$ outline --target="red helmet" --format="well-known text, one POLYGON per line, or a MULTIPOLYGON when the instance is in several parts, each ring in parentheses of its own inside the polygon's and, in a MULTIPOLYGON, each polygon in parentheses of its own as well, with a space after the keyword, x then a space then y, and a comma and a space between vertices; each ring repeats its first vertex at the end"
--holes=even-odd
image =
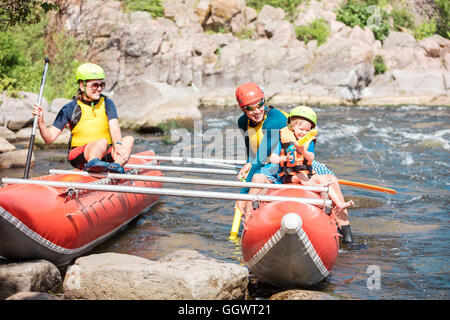
POLYGON ((248 82, 238 87, 236 91, 236 99, 240 107, 241 107, 253 104, 258 102, 265 97, 263 92, 258 85, 252 82, 248 82))

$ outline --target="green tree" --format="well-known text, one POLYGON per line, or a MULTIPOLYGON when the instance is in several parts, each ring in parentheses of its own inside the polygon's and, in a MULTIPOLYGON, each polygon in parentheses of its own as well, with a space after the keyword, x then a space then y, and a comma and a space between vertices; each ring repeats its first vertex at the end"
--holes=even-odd
POLYGON ((6 29, 17 24, 30 24, 40 22, 42 18, 45 14, 51 10, 58 10, 58 5, 54 3, 49 1, 35 0, 0 0, 0 29, 6 29))
POLYGON ((49 26, 49 17, 43 17, 41 22, 33 24, 17 25, 0 32, 0 92, 4 91, 13 96, 18 91, 38 92, 42 75, 44 57, 49 57, 51 61, 47 78, 44 95, 49 101, 57 97, 71 98, 76 93, 75 70, 79 64, 86 49, 84 43, 76 41, 75 37, 62 30, 58 30, 49 26))

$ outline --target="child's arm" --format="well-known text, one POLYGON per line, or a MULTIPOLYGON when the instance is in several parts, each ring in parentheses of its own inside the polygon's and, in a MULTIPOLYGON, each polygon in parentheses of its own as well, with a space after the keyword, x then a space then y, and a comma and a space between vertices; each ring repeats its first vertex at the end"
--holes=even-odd
POLYGON ((277 146, 275 148, 272 153, 270 157, 270 162, 273 164, 277 164, 288 161, 293 160, 287 156, 281 156, 281 142, 278 142, 277 146))
POLYGON ((270 157, 270 162, 273 164, 278 164, 283 162, 290 161, 289 157, 292 157, 292 155, 284 156, 278 155, 274 153, 272 153, 272 155, 270 157))
POLYGON ((310 143, 309 142, 299 146, 296 142, 295 145, 296 147, 299 152, 310 162, 312 162, 315 158, 315 153, 310 151, 308 151, 310 143))

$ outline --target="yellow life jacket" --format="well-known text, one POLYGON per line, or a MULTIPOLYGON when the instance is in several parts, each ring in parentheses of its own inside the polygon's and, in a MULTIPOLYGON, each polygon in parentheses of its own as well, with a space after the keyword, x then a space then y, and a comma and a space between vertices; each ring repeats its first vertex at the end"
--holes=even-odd
POLYGON ((76 125, 71 128, 72 138, 71 143, 71 147, 81 146, 93 141, 104 138, 108 141, 108 144, 112 144, 112 140, 109 129, 109 124, 105 106, 105 98, 102 96, 97 104, 93 106, 84 103, 77 99, 77 104, 81 111, 81 117, 76 125))
POLYGON ((262 128, 263 124, 266 119, 267 115, 265 115, 263 121, 262 121, 254 127, 250 127, 250 120, 248 120, 248 129, 249 145, 251 149, 254 153, 256 153, 262 140, 264 136, 264 134, 262 128))
MULTIPOLYGON (((292 130, 287 127, 285 127, 280 130, 281 151, 280 155, 284 156, 288 154, 287 150, 290 146, 294 146, 294 151, 292 155, 294 156, 294 163, 287 161, 280 163, 281 171, 279 174, 280 177, 287 175, 293 176, 300 172, 304 172, 310 178, 314 173, 312 166, 312 161, 308 161, 297 149, 294 145, 297 140, 292 130)), ((309 145, 305 145, 306 149, 309 145)), ((315 140, 316 138, 312 139, 315 140)))

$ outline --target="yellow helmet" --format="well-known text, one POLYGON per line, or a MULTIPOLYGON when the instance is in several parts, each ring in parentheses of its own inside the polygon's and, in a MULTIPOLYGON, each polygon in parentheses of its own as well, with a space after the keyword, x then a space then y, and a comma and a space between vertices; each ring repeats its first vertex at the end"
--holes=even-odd
POLYGON ((76 82, 78 83, 79 79, 84 81, 88 80, 101 79, 105 79, 105 74, 103 68, 98 65, 91 63, 86 63, 79 66, 76 71, 76 82))
POLYGON ((290 122, 291 117, 297 116, 305 119, 312 123, 312 128, 316 127, 317 117, 317 116, 315 112, 312 108, 305 106, 301 105, 303 106, 298 106, 293 109, 289 114, 288 121, 289 124, 290 122))

